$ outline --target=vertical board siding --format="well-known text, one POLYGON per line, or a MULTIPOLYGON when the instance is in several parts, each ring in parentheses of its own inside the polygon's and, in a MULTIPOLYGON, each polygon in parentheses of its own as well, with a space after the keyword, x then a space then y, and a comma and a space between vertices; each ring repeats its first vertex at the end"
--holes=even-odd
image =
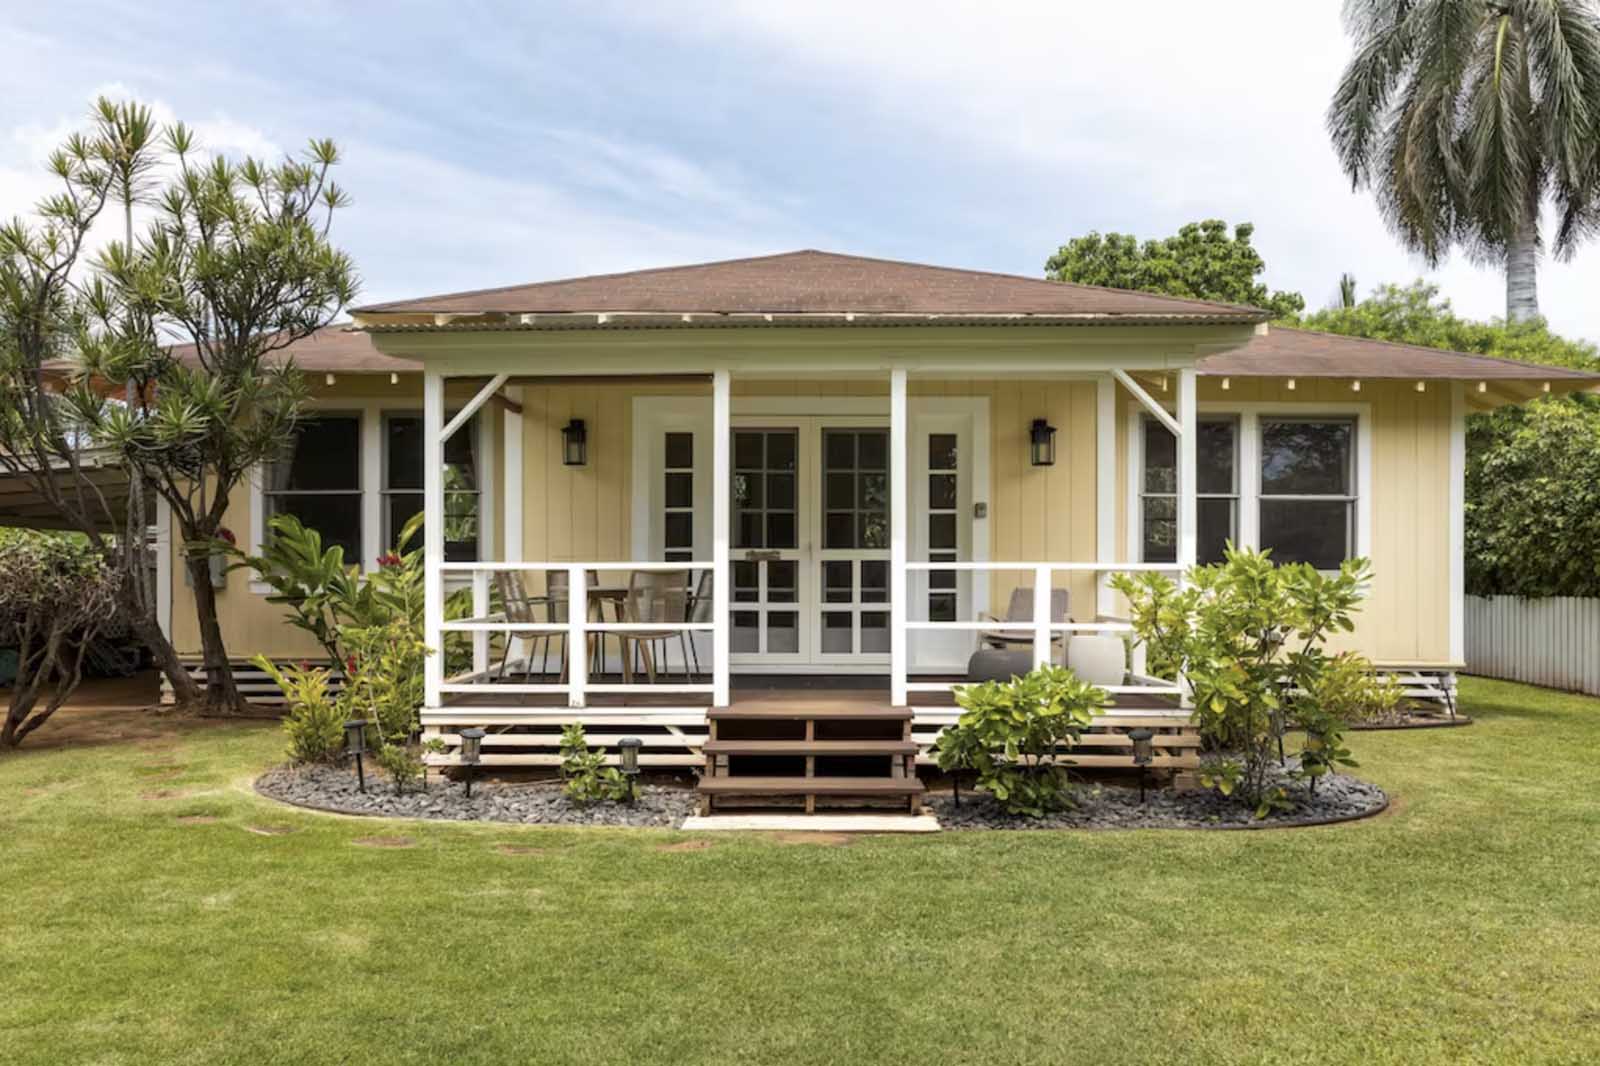
POLYGON ((1554 597, 1534 600, 1511 596, 1476 597, 1467 596, 1465 625, 1467 673, 1525 683, 1600 696, 1600 598, 1554 597))

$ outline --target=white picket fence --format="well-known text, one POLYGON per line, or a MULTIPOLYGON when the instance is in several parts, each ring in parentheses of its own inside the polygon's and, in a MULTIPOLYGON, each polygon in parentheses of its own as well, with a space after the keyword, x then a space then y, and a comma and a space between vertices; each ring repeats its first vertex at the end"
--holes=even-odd
POLYGON ((1465 627, 1467 672, 1475 675, 1522 682, 1558 689, 1600 695, 1600 598, 1553 597, 1534 600, 1510 596, 1470 597, 1466 597, 1465 627))

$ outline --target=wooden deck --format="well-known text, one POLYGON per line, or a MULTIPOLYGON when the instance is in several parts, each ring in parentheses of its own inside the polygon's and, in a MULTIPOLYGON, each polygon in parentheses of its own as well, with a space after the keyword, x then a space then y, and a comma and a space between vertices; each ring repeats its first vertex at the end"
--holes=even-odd
MULTIPOLYGON (((939 733, 958 719, 960 712, 949 693, 916 693, 914 707, 892 707, 886 677, 825 675, 821 676, 736 676, 728 709, 705 706, 703 695, 663 692, 591 693, 586 708, 570 708, 561 693, 491 692, 449 696, 443 709, 423 713, 424 735, 442 739, 448 751, 429 760, 437 765, 453 764, 460 730, 469 725, 485 727, 482 762, 487 766, 558 767, 561 728, 574 721, 583 724, 591 746, 606 748, 614 762, 616 745, 626 736, 642 741, 641 764, 651 768, 704 766, 716 724, 738 722, 741 731, 721 730, 715 738, 755 749, 740 754, 778 758, 799 754, 785 749, 784 722, 829 723, 839 748, 810 754, 847 757, 850 744, 864 747, 863 754, 885 755, 874 745, 891 739, 914 746, 917 765, 932 765, 932 746, 939 733), (851 724, 903 723, 893 738, 849 731, 851 724)), ((1072 759, 1084 768, 1131 767, 1130 728, 1147 727, 1157 732, 1155 770, 1187 769, 1198 765, 1199 738, 1188 717, 1169 696, 1123 694, 1084 737, 1072 759)))

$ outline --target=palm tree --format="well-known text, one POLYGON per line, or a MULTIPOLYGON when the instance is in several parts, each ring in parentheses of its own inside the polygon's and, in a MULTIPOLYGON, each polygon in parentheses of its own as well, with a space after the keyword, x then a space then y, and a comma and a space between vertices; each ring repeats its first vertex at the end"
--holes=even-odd
POLYGON ((1356 48, 1328 109, 1327 124, 1343 168, 1355 188, 1372 188, 1389 225, 1406 245, 1435 264, 1456 245, 1477 261, 1503 264, 1506 273, 1508 321, 1538 318, 1537 281, 1541 207, 1549 201, 1559 217, 1552 250, 1566 259, 1600 222, 1600 23, 1593 0, 1346 0, 1344 18, 1356 48))
POLYGON ((1353 308, 1357 302, 1357 283, 1354 275, 1346 273, 1341 274, 1339 281, 1339 307, 1346 309, 1353 308))

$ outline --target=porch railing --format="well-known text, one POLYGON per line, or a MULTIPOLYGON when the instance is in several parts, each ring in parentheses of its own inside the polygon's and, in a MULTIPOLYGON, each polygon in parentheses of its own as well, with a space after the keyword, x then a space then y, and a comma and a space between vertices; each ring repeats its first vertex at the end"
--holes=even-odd
POLYGON ((712 621, 669 620, 638 622, 612 622, 590 619, 591 593, 588 574, 714 570, 714 563, 701 561, 519 562, 445 562, 440 565, 441 574, 469 574, 472 596, 472 617, 441 622, 442 634, 461 633, 472 634, 473 656, 471 672, 445 679, 439 687, 440 695, 566 695, 568 707, 586 707, 588 694, 683 694, 713 696, 717 688, 715 676, 711 682, 643 682, 623 683, 592 681, 589 674, 590 638, 611 634, 681 632, 692 640, 695 633, 712 633, 714 642, 720 638, 714 611, 712 621), (497 572, 550 574, 566 573, 566 621, 516 622, 492 614, 491 575, 497 572), (545 636, 565 638, 566 680, 555 682, 504 682, 490 677, 490 639, 497 632, 507 640, 545 636))
MULTIPOLYGON (((1034 667, 1050 663, 1056 634, 1131 634, 1135 631, 1129 620, 1097 613, 1095 622, 1053 621, 1051 614, 1055 573, 1087 573, 1095 575, 1098 602, 1110 576, 1115 573, 1160 572, 1181 574, 1183 568, 1176 564, 1144 563, 967 561, 963 562, 906 561, 907 572, 930 572, 1031 573, 1033 588, 1033 616, 1031 620, 908 620, 904 624, 907 631, 1031 632, 1034 667)), ((1173 682, 1146 675, 1144 643, 1136 641, 1132 646, 1127 677, 1133 684, 1103 686, 1109 693, 1184 696, 1184 690, 1173 682)), ((963 681, 913 681, 908 678, 906 661, 893 663, 895 692, 913 693, 949 693, 963 681)))

